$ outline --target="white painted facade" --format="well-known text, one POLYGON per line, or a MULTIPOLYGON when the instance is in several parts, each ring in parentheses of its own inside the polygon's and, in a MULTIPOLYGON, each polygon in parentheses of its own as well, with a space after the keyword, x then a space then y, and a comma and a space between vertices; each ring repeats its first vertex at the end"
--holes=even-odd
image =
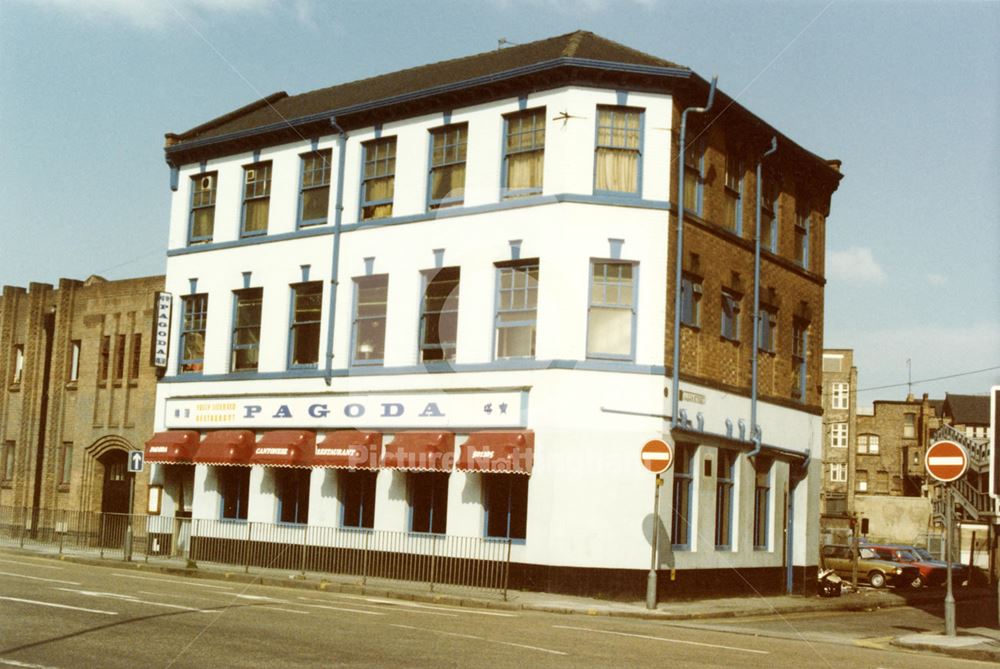
MULTIPOLYGON (((397 137, 393 218, 359 223, 362 143, 376 136, 376 128, 351 130, 346 143, 342 223, 330 385, 323 377, 328 333, 338 156, 337 133, 318 138, 318 147, 334 151, 329 219, 325 225, 297 232, 300 155, 309 151, 312 139, 261 150, 259 160, 273 160, 268 235, 240 241, 242 167, 255 161, 251 152, 180 166, 178 189, 172 194, 166 288, 175 298, 167 371, 157 390, 156 430, 206 428, 170 413, 185 402, 237 397, 387 397, 400 393, 432 402, 449 393, 518 392, 525 397, 513 426, 535 432, 534 466, 529 481, 526 540, 513 543, 511 560, 538 565, 648 570, 654 477, 640 465, 639 449, 649 439, 669 438, 670 379, 664 375, 664 342, 673 330, 666 318, 668 262, 671 251, 668 220, 673 102, 669 96, 569 86, 529 95, 526 105, 516 98, 451 111, 450 123, 469 123, 465 206, 427 212, 429 130, 445 124, 441 113, 384 124, 379 135, 397 137), (587 359, 587 332, 591 260, 614 258, 636 263, 634 358, 624 361, 587 359), (535 359, 494 360, 497 263, 512 260, 512 245, 521 257, 540 260, 535 359), (607 198, 593 193, 597 104, 642 108, 641 198, 607 198), (423 271, 433 269, 442 249, 442 265, 461 267, 457 348, 451 371, 429 373, 418 360, 423 271), (501 199, 504 126, 503 114, 545 106, 544 193, 521 201, 501 199), (366 275, 366 258, 372 273, 389 275, 384 365, 350 366, 356 278, 366 275), (308 266, 308 279, 325 285, 318 370, 288 370, 290 286, 303 280, 303 266, 308 266), (228 375, 235 291, 243 288, 247 285, 264 289, 258 373, 228 375), (194 279, 197 292, 209 294, 203 375, 178 374, 180 298, 191 293, 194 279), (213 243, 199 247, 187 246, 192 178, 205 171, 218 171, 213 243)), ((685 550, 672 550, 669 538, 661 544, 660 567, 683 569, 781 567, 784 563, 785 494, 794 498, 794 565, 816 565, 822 424, 818 415, 763 403, 758 408, 765 443, 802 454, 816 454, 803 481, 789 488, 789 470, 799 462, 776 459, 771 474, 767 548, 753 548, 754 472, 745 454, 739 455, 731 549, 717 551, 714 538, 717 468, 706 474, 705 460, 717 462, 716 446, 699 446, 693 470, 692 540, 685 550)), ((481 474, 450 473, 447 534, 463 536, 485 535, 481 474)), ((726 434, 726 420, 750 422, 750 400, 682 382, 682 390, 699 394, 704 402, 680 402, 691 418, 701 412, 706 433, 726 434)), ((404 472, 382 469, 377 478, 374 529, 407 531, 408 509, 404 472)), ((388 445, 395 429, 447 429, 456 432, 456 449, 472 431, 495 428, 488 417, 467 408, 445 420, 417 416, 388 425, 354 420, 351 426, 381 430, 388 445)), ((336 469, 314 468, 311 473, 309 524, 337 526, 340 521, 336 469)), ((276 522, 277 505, 266 467, 254 466, 251 476, 248 521, 276 522)), ((196 466, 193 517, 220 518, 220 499, 213 483, 216 466, 196 466)), ((342 414, 311 422, 261 416, 260 429, 314 429, 320 442, 325 430, 345 427, 342 414)), ((673 472, 665 472, 659 513, 669 535, 673 472)), ((162 512, 168 516, 177 508, 167 483, 162 512)), ((152 483, 165 483, 165 466, 153 465, 152 483)), ((235 419, 211 428, 253 426, 235 419)))

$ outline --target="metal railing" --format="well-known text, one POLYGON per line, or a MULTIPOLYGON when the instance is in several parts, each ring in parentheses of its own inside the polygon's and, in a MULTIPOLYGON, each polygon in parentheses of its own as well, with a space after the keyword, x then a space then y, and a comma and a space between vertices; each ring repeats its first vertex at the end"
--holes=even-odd
POLYGON ((101 557, 128 560, 184 559, 189 566, 201 562, 235 566, 249 573, 253 569, 276 569, 307 573, 325 573, 352 577, 361 585, 377 579, 423 583, 433 590, 439 586, 494 591, 507 598, 511 540, 377 530, 225 520, 184 518, 11 507, 0 507, 0 546, 45 547, 63 552, 97 554, 101 557))

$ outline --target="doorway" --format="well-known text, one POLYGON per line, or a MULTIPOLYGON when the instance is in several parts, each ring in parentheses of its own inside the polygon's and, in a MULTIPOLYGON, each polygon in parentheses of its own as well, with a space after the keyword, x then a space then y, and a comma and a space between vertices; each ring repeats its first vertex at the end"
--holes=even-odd
POLYGON ((127 451, 115 449, 104 454, 98 459, 104 468, 101 504, 101 546, 114 548, 123 546, 128 522, 130 489, 132 474, 127 471, 127 451))

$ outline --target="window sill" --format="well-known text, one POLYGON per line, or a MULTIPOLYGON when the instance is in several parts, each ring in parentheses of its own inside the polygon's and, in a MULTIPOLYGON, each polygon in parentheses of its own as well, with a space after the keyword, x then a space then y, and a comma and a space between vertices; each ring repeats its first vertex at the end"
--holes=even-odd
POLYGON ((0 489, 12 489, 13 487, 13 480, 3 480, 5 481, 0 481, 0 489))
POLYGON ((68 493, 71 489, 71 485, 68 483, 60 483, 57 488, 57 493, 68 493))
POLYGON ((327 224, 329 219, 316 219, 318 220, 298 221, 296 227, 297 229, 310 228, 327 224))
POLYGON ((683 321, 680 322, 681 326, 694 331, 700 332, 701 326, 697 324, 686 323, 683 321))
POLYGON ((68 390, 74 391, 78 389, 78 382, 75 380, 71 381, 70 381, 65 384, 65 389, 68 390))
POLYGON ((20 389, 21 385, 18 381, 18 383, 13 383, 9 384, 8 389, 9 392, 18 392, 20 389))
POLYGON ((672 544, 671 547, 672 551, 677 552, 691 552, 691 546, 687 544, 680 545, 676 544, 672 544))
POLYGON ((724 335, 720 335, 720 339, 723 343, 727 343, 731 344, 736 347, 741 346, 741 340, 729 337, 724 335))

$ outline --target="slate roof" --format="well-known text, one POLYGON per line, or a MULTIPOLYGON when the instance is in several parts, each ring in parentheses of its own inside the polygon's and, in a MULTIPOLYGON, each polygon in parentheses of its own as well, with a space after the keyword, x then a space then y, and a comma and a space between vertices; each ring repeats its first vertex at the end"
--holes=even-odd
POLYGON ((576 32, 515 46, 411 68, 292 96, 284 92, 277 93, 182 133, 167 136, 181 142, 222 136, 235 132, 253 129, 382 100, 387 100, 464 81, 473 80, 563 58, 579 59, 660 68, 667 68, 690 72, 688 68, 636 50, 586 31, 576 32))
POLYGON ((946 393, 943 411, 952 418, 954 424, 963 425, 987 425, 991 422, 989 416, 990 404, 990 399, 988 395, 963 395, 946 393))

